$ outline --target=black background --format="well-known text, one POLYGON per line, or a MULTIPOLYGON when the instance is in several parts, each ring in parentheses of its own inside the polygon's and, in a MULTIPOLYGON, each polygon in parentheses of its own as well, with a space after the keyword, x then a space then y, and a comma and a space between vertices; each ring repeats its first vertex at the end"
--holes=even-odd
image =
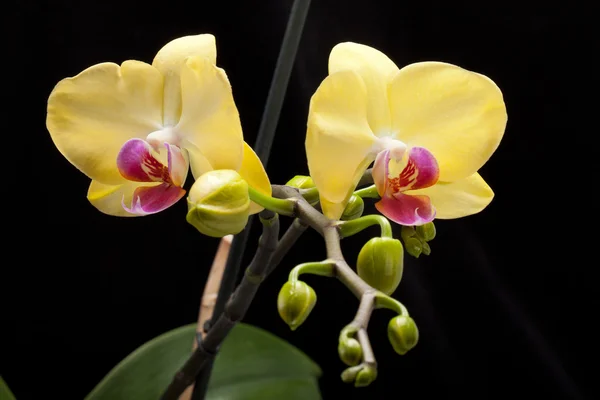
MULTIPOLYGON (((320 382, 324 398, 425 398, 440 396, 482 399, 527 396, 535 398, 578 399, 593 398, 595 361, 595 312, 589 308, 595 283, 587 274, 595 267, 593 248, 585 245, 597 196, 586 196, 594 180, 583 153, 597 133, 597 126, 582 122, 594 112, 598 45, 590 10, 576 3, 553 6, 529 2, 340 1, 313 0, 267 170, 273 183, 284 183, 293 175, 307 173, 303 142, 309 98, 326 75, 329 50, 341 41, 357 41, 382 50, 400 66, 427 59, 450 62, 491 77, 504 92, 509 121, 502 144, 481 172, 497 196, 485 212, 461 220, 439 221, 431 257, 406 258, 404 279, 395 294, 409 309, 421 330, 419 346, 402 358, 393 352, 384 333, 390 312, 375 312, 369 330, 379 365, 379 378, 370 388, 354 389, 338 379, 344 367, 336 355, 338 331, 353 318, 358 301, 337 281, 314 277, 305 279, 318 292, 319 302, 307 322, 293 334, 276 314, 276 295, 290 268, 300 262, 323 259, 325 247, 316 232, 308 232, 261 289, 245 321, 263 327, 301 348, 324 369, 320 382)), ((45 128, 46 99, 56 82, 98 62, 134 59, 150 62, 157 50, 176 36, 211 32, 217 37, 218 63, 229 75, 247 141, 253 144, 292 1, 177 1, 160 2, 59 0, 51 2, 8 1, 3 12, 3 78, 8 89, 3 102, 5 168, 3 191, 5 236, 0 284, 2 313, 0 371, 19 399, 81 399, 116 363, 141 344, 167 330, 195 321, 200 296, 218 241, 198 234, 185 220, 185 201, 154 217, 121 219, 100 215, 85 199, 88 181, 56 151, 45 128)), ((343 248, 350 263, 373 230, 344 241, 343 248)), ((248 247, 255 248, 258 232, 256 228, 248 247)))

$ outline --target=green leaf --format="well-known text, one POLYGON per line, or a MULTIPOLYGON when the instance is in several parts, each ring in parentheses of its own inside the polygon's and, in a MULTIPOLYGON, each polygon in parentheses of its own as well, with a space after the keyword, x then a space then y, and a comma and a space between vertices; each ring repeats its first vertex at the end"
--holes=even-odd
MULTIPOLYGON (((317 381, 321 373, 320 369, 314 362, 298 349, 281 339, 259 328, 244 324, 238 324, 232 331, 223 343, 215 361, 207 395, 207 400, 264 400, 275 399, 298 400, 313 400, 321 399, 317 381)), ((119 363, 93 390, 85 400, 149 400, 158 399, 175 374, 188 358, 195 335, 196 324, 191 324, 168 332, 144 344, 119 363)))
POLYGON ((0 400, 16 400, 13 394, 10 390, 8 386, 2 377, 0 375, 0 400))

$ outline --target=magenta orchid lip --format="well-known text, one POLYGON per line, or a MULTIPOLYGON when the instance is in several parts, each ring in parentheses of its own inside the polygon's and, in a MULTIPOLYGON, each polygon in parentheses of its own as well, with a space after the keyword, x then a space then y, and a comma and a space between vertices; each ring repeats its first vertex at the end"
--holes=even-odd
POLYGON ((423 189, 435 185, 439 177, 439 166, 433 154, 423 147, 413 147, 399 160, 393 160, 390 155, 390 150, 384 150, 378 154, 372 171, 374 181, 381 200, 374 205, 381 213, 391 220, 401 225, 421 225, 433 221, 436 213, 429 197, 424 195, 410 194, 411 190, 423 189), (390 176, 390 163, 402 163, 403 167, 400 173, 395 176, 390 176))

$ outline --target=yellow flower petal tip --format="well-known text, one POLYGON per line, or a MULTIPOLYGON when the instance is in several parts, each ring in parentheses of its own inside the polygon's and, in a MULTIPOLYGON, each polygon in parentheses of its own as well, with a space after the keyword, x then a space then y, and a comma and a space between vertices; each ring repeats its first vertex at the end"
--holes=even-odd
MULTIPOLYGON (((248 144, 244 142, 244 148, 243 146, 244 154, 242 164, 239 172, 240 174, 252 188, 267 196, 271 196, 272 190, 270 182, 262 163, 254 151, 248 144)), ((255 214, 261 211, 264 208, 253 202, 251 202, 250 209, 250 213, 255 214)))
POLYGON ((159 50, 154 59, 152 64, 160 71, 164 74, 170 71, 178 73, 180 68, 188 57, 195 56, 206 58, 213 64, 216 64, 216 58, 217 54, 216 47, 216 38, 211 34, 200 34, 181 37, 173 40, 168 43, 159 50))

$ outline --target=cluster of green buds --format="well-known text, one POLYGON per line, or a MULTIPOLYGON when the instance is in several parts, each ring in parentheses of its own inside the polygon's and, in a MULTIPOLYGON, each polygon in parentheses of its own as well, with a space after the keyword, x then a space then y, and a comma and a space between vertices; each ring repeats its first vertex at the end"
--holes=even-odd
MULTIPOLYGON (((402 241, 394 238, 389 220, 381 215, 363 215, 364 209, 363 195, 352 194, 340 219, 334 225, 338 230, 340 238, 352 236, 373 225, 379 225, 381 231, 380 236, 373 237, 364 244, 358 255, 356 263, 356 274, 377 293, 372 294, 372 308, 387 308, 397 313, 389 322, 387 329, 388 339, 396 354, 403 355, 416 346, 419 339, 419 332, 416 324, 402 304, 390 296, 398 287, 402 279, 404 266, 404 249, 417 258, 421 253, 430 254, 428 242, 435 237, 435 228, 433 223, 415 227, 402 227, 401 235, 402 241)), ((300 274, 307 273, 325 276, 335 276, 336 263, 331 260, 301 264, 292 269, 287 281, 280 290, 277 302, 278 312, 285 323, 294 331, 304 323, 316 304, 316 293, 309 285, 299 279, 300 274)), ((339 359, 348 366, 341 375, 343 381, 358 387, 370 385, 377 378, 377 368, 367 336, 364 318, 357 318, 340 331, 338 346, 339 359)), ((318 194, 311 177, 298 175, 288 181, 287 185, 297 188, 302 196, 311 204, 318 202, 318 194)))
POLYGON ((436 235, 436 229, 433 221, 422 225, 414 227, 410 226, 402 226, 401 231, 401 237, 403 241, 407 252, 411 255, 417 258, 422 254, 426 255, 430 255, 431 249, 428 242, 434 239, 436 235))

